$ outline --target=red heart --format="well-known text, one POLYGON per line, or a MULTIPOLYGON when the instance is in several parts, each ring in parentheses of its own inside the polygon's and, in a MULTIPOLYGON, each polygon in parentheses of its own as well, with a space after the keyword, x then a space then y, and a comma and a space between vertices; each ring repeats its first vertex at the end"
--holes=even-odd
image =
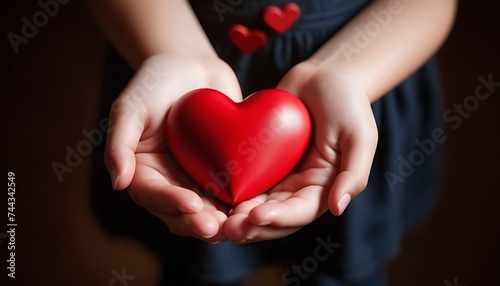
POLYGON ((259 30, 250 30, 244 26, 239 24, 236 24, 231 27, 228 32, 228 36, 232 43, 242 52, 247 54, 253 52, 264 45, 267 41, 267 37, 265 33, 259 30))
POLYGON ((264 11, 264 15, 263 17, 266 24, 277 32, 279 33, 283 33, 300 17, 301 11, 300 6, 294 3, 289 3, 283 7, 283 10, 278 7, 274 6, 268 6, 264 11))
POLYGON ((188 175, 204 189, 206 195, 215 197, 227 204, 234 205, 254 197, 268 190, 286 176, 298 162, 307 148, 311 133, 311 122, 307 109, 297 97, 283 90, 270 89, 257 92, 237 104, 221 92, 211 89, 197 89, 186 94, 174 104, 167 115, 166 124, 167 141, 175 158, 188 175))

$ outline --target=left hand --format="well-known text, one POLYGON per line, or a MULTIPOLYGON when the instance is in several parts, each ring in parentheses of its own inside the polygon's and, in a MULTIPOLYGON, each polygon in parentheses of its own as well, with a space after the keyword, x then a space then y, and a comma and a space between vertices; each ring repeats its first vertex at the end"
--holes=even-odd
POLYGON ((282 80, 277 87, 296 95, 304 102, 310 113, 313 124, 313 132, 309 148, 300 162, 290 174, 269 191, 236 206, 224 225, 224 232, 229 239, 239 243, 244 243, 275 239, 289 235, 315 220, 329 209, 335 215, 340 216, 351 200, 364 190, 367 183, 378 139, 377 129, 369 101, 366 93, 354 77, 330 67, 320 67, 304 62, 294 67, 282 80))

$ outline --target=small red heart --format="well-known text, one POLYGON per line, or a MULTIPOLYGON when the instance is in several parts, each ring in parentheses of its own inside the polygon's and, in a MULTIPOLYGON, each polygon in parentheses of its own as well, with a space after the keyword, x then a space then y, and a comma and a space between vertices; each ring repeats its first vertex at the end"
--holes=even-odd
POLYGON ((266 24, 277 32, 279 33, 283 33, 288 30, 290 26, 294 24, 299 17, 301 13, 300 6, 294 3, 290 3, 281 8, 274 6, 268 6, 264 11, 264 15, 263 17, 266 24))
POLYGON ((165 125, 167 141, 174 157, 187 174, 204 189, 206 195, 214 196, 226 204, 234 205, 252 198, 268 190, 286 176, 298 162, 307 148, 311 133, 311 122, 307 109, 297 97, 283 90, 271 89, 256 92, 237 104, 219 91, 211 89, 197 89, 186 94, 173 105, 167 116, 165 125))
POLYGON ((264 45, 267 41, 267 37, 265 33, 259 30, 250 30, 246 27, 240 24, 236 24, 231 27, 228 32, 228 36, 232 43, 242 52, 247 54, 253 52, 264 45))

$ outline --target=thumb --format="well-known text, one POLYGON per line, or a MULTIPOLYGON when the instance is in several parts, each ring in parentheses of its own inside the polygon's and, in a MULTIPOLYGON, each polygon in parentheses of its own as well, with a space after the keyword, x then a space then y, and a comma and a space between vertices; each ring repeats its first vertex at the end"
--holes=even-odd
POLYGON ((119 97, 113 104, 110 115, 110 120, 104 158, 106 166, 110 175, 113 189, 120 190, 127 188, 131 182, 134 174, 136 165, 135 154, 137 146, 144 129, 144 118, 140 113, 139 108, 133 104, 143 104, 138 102, 131 102, 127 101, 127 97, 119 97))
POLYGON ((346 170, 339 173, 336 178, 332 187, 329 193, 328 203, 330 211, 337 216, 341 215, 344 211, 353 198, 363 191, 366 186, 367 182, 367 178, 364 178, 360 175, 352 171, 346 170))
POLYGON ((349 139, 345 140, 340 144, 345 148, 341 148, 341 169, 335 180, 329 193, 328 205, 331 212, 335 215, 341 215, 351 200, 362 192, 365 188, 367 184, 377 144, 377 138, 376 127, 372 127, 370 132, 370 128, 365 132, 358 129, 354 134, 348 135, 349 139))

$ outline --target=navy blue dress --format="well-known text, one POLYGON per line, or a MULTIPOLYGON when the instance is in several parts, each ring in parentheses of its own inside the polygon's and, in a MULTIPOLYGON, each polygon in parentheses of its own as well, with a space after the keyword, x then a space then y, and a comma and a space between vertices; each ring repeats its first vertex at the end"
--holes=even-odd
MULTIPOLYGON (((102 149, 97 151, 92 193, 92 199, 96 217, 110 233, 135 237, 153 250, 163 262, 163 285, 236 285, 239 280, 265 265, 279 264, 288 269, 282 273, 282 281, 291 285, 359 285, 375 276, 399 250, 402 236, 423 219, 433 205, 438 187, 440 154, 439 143, 433 148, 427 139, 432 138, 432 131, 440 127, 440 100, 439 79, 435 62, 431 60, 398 86, 372 105, 379 133, 379 141, 368 185, 365 191, 353 200, 341 217, 334 217, 329 212, 294 234, 278 240, 242 245, 227 242, 211 245, 188 238, 180 238, 170 234, 162 222, 134 204, 125 192, 113 192, 102 159, 102 149), (429 143, 423 147, 421 142, 429 143)), ((234 70, 240 82, 244 96, 258 90, 274 87, 292 66, 306 59, 370 2, 366 0, 296 0, 302 12, 298 20, 283 34, 277 33, 265 25, 261 15, 267 5, 285 6, 289 1, 240 0, 221 1, 191 0, 191 4, 216 51, 234 70), (263 31, 269 36, 265 45, 249 54, 244 54, 232 44, 227 35, 228 30, 234 23, 263 31)), ((113 50, 106 60, 104 86, 103 117, 107 116, 111 104, 132 75, 132 71, 113 50)))

